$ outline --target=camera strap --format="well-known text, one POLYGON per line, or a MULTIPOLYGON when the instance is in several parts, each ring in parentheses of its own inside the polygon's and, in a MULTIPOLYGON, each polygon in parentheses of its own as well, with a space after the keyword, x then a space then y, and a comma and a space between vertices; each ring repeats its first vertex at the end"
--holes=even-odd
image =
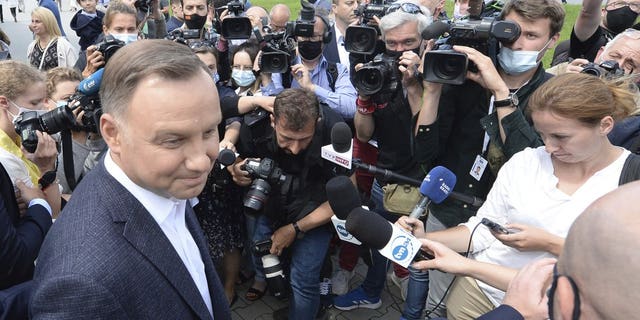
POLYGON ((77 185, 78 181, 75 178, 75 174, 73 158, 72 141, 71 132, 68 128, 60 132, 62 142, 63 158, 63 166, 65 177, 71 191, 73 191, 77 185))

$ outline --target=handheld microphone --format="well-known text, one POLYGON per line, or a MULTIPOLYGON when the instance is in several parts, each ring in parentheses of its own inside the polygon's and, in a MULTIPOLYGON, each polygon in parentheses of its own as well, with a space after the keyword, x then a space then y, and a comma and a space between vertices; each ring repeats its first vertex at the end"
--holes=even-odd
POLYGON ((449 31, 450 27, 449 23, 440 21, 437 21, 432 23, 426 28, 422 31, 421 35, 424 40, 436 39, 440 37, 444 33, 449 31))
POLYGON ((351 130, 345 122, 338 122, 332 127, 331 134, 331 145, 326 145, 321 148, 321 157, 348 169, 351 169, 352 163, 352 156, 353 152, 352 145, 352 135, 351 130))
POLYGON ((347 230, 363 243, 374 249, 378 250, 380 254, 392 261, 406 268, 414 261, 433 259, 433 256, 421 250, 421 242, 411 234, 396 226, 377 214, 361 208, 355 208, 349 215, 347 219, 346 226, 347 230))
POLYGON ((236 154, 230 149, 223 149, 221 150, 220 150, 217 158, 217 162, 221 165, 224 166, 228 166, 232 164, 236 161, 236 154))
POLYGON ((418 218, 423 214, 428 203, 432 201, 437 204, 445 200, 450 194, 456 183, 456 176, 448 169, 441 166, 435 167, 427 174, 420 187, 421 199, 408 217, 414 218, 418 218))
POLYGON ((86 96, 92 96, 98 94, 104 70, 104 68, 102 68, 92 74, 88 77, 80 82, 76 90, 86 96))
POLYGON ((357 239, 346 230, 345 221, 352 210, 361 207, 361 200, 358 191, 350 179, 346 176, 336 176, 327 182, 326 187, 326 191, 329 204, 334 213, 334 215, 331 220, 334 225, 336 232, 341 240, 353 243, 357 245, 362 244, 357 239))

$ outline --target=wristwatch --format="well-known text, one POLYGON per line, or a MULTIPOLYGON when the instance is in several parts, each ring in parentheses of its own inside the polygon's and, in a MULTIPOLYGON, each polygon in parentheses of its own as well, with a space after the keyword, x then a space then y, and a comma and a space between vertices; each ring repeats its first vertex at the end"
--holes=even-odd
POLYGON ((299 227, 296 220, 296 222, 293 222, 292 225, 293 226, 296 233, 296 237, 301 238, 304 234, 304 233, 299 227))
POLYGON ((492 105, 496 108, 501 107, 510 107, 508 106, 517 107, 518 105, 518 98, 516 94, 514 93, 509 93, 508 97, 505 99, 499 100, 495 100, 492 105))
POLYGON ((57 177, 57 172, 55 171, 48 171, 43 174, 43 176, 38 180, 38 184, 39 184, 41 189, 43 190, 56 181, 57 177))

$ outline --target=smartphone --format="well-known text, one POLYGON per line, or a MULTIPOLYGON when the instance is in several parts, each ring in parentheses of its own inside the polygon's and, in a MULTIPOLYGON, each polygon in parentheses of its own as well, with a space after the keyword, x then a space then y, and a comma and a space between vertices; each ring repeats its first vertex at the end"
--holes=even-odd
POLYGON ((503 234, 510 234, 511 232, 507 229, 499 224, 489 219, 485 218, 483 218, 480 222, 495 232, 503 234))

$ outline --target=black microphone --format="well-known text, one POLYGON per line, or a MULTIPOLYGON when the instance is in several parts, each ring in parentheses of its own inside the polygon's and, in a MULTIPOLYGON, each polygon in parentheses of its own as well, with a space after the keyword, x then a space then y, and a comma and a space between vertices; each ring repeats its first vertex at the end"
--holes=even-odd
POLYGON ((217 158, 217 162, 225 166, 228 166, 232 164, 236 161, 236 156, 234 151, 230 149, 223 149, 219 151, 219 154, 217 158))
POLYGON ((421 32, 422 39, 428 40, 432 39, 436 39, 446 32, 449 31, 450 27, 449 23, 440 21, 437 21, 432 23, 426 28, 421 32))
POLYGON ((352 138, 352 133, 350 127, 344 122, 338 122, 332 127, 331 132, 331 142, 332 146, 336 152, 342 153, 346 152, 351 148, 352 138))
POLYGON ((347 231, 353 235, 364 244, 374 249, 379 250, 382 255, 395 262, 401 265, 410 263, 412 261, 417 261, 433 259, 433 256, 421 250, 417 246, 416 238, 412 235, 391 223, 376 213, 360 208, 355 208, 349 215, 347 219, 346 226, 347 231))
POLYGON ((345 176, 336 176, 328 181, 326 185, 326 191, 329 204, 335 215, 341 220, 345 220, 352 210, 361 206, 361 200, 358 192, 356 188, 349 177, 345 176))

